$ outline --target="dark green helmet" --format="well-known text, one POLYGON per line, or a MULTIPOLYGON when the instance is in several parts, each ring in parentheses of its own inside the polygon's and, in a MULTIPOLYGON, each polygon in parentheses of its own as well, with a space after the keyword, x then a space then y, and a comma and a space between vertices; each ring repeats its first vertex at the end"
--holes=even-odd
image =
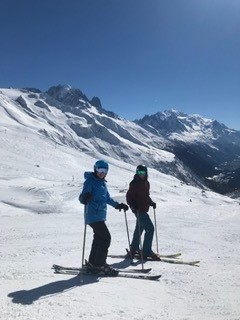
POLYGON ((144 165, 138 165, 136 169, 136 174, 145 174, 147 176, 148 175, 148 171, 146 166, 144 165))

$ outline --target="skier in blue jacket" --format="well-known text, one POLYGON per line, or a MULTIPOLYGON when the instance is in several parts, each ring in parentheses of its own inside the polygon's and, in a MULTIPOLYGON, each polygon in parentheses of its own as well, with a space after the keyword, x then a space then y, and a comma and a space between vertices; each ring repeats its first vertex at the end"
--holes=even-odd
POLYGON ((85 172, 84 175, 85 180, 82 191, 79 197, 80 202, 85 205, 85 224, 88 224, 93 230, 93 240, 90 255, 89 254, 88 268, 94 273, 104 272, 105 273, 113 274, 115 270, 108 265, 106 263, 107 256, 111 241, 111 235, 105 223, 107 212, 107 204, 112 205, 115 209, 127 211, 129 207, 123 203, 119 203, 111 198, 108 190, 105 178, 108 172, 109 167, 107 162, 103 160, 98 160, 94 166, 94 172, 85 172))

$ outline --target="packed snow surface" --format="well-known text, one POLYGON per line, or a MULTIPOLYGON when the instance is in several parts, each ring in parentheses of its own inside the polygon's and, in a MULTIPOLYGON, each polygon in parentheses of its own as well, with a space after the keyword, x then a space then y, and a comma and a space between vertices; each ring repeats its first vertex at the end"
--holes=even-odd
MULTIPOLYGON (((151 197, 157 203, 156 220, 159 251, 162 254, 181 252, 183 260, 201 260, 199 267, 169 264, 162 262, 146 262, 143 267, 152 269, 151 274, 163 274, 159 281, 150 281, 120 278, 102 278, 85 276, 57 275, 51 269, 52 263, 70 266, 81 266, 82 261, 84 224, 83 215, 83 207, 77 200, 82 187, 84 172, 92 169, 94 163, 100 156, 92 157, 69 146, 62 146, 53 142, 36 131, 25 127, 20 120, 18 125, 4 114, 0 123, 0 142, 1 146, 0 167, 0 243, 1 273, 0 318, 6 320, 101 319, 115 320, 119 319, 144 320, 148 319, 179 320, 240 320, 240 208, 239 201, 205 190, 198 189, 184 184, 170 176, 162 174, 155 170, 149 168, 149 179, 151 186, 151 197)), ((110 194, 116 201, 124 202, 128 185, 134 174, 135 167, 109 157, 105 157, 111 166, 107 177, 110 194)), ((109 206, 107 224, 112 236, 112 241, 109 253, 124 254, 128 243, 124 214, 109 206)), ((129 268, 129 263, 120 259, 108 258, 108 263, 120 268, 129 268)), ((92 229, 87 227, 85 258, 88 258, 92 240, 92 229)), ((131 237, 135 226, 135 217, 129 210, 126 214, 131 237)), ((151 207, 149 213, 154 223, 154 215, 151 207)), ((156 251, 156 237, 152 247, 156 251)))

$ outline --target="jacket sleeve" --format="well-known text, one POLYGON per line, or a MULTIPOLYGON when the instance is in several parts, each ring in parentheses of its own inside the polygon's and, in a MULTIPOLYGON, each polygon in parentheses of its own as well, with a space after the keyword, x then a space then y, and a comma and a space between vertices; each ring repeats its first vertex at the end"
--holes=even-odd
POLYGON ((148 189, 149 199, 149 203, 150 205, 153 201, 150 196, 150 184, 148 181, 148 189))
POLYGON ((131 207, 135 208, 136 206, 136 193, 134 185, 135 184, 131 182, 129 185, 129 188, 127 192, 126 197, 127 204, 131 207))
POLYGON ((79 196, 79 199, 80 203, 85 204, 83 203, 84 195, 87 193, 91 193, 92 191, 92 184, 90 179, 86 179, 88 180, 84 180, 86 181, 84 182, 82 191, 79 196))

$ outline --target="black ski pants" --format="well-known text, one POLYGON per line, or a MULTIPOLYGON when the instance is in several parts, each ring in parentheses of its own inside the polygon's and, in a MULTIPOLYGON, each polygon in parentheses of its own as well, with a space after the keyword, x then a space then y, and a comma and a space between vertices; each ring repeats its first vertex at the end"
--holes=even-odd
POLYGON ((108 248, 110 247, 111 240, 111 236, 109 231, 104 221, 101 221, 89 224, 93 230, 93 238, 91 250, 89 257, 89 262, 94 266, 98 266, 96 267, 103 266, 106 262, 108 252, 108 248))

